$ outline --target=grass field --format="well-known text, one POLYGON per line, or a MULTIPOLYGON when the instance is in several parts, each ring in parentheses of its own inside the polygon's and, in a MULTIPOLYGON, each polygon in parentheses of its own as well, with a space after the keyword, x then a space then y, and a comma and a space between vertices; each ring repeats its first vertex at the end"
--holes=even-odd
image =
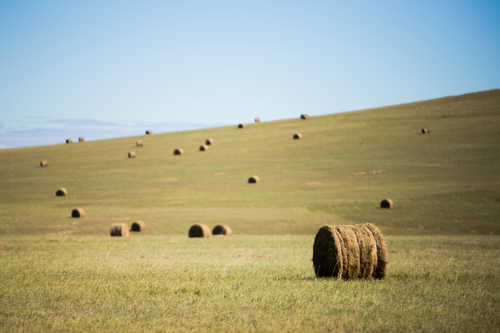
MULTIPOLYGON (((45 146, 0 150, 0 285, 0 331, 406 331, 499 331, 500 281, 500 89, 402 105, 325 116, 248 124, 243 130, 236 126, 78 143, 45 146), (315 279, 311 261, 314 236, 320 225, 364 223, 375 223, 386 236, 389 252, 389 278, 379 281, 341 281, 315 279), (193 240, 187 237, 188 228, 195 223, 230 225, 235 236, 193 240), (140 219, 146 221, 147 231, 122 239, 109 237, 109 227, 116 222, 130 223, 140 219), (81 219, 70 218, 72 208, 82 207, 87 215, 81 219), (390 210, 379 208, 380 200, 390 197, 396 205, 390 210), (215 141, 208 151, 197 150, 210 137, 215 141), (59 186, 69 189, 66 197, 54 196, 59 186), (261 178, 258 184, 247 184, 247 179, 254 174, 261 178), (183 156, 173 156, 174 148, 184 148, 183 156), (40 160, 49 160, 48 168, 40 168, 40 160), (298 131, 304 136, 300 141, 291 138, 298 131), (137 157, 129 160, 127 152, 135 150, 137 157), (134 147, 138 139, 144 141, 144 147, 134 147), (429 134, 421 134, 422 126, 431 129, 429 134)), ((83 133, 75 133, 73 141, 83 133)))

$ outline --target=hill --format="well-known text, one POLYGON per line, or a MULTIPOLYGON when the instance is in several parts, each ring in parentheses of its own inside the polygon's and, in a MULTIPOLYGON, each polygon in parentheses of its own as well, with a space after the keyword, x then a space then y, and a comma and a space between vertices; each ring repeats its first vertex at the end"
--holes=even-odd
POLYGON ((314 117, 308 120, 296 119, 248 124, 243 130, 235 126, 67 144, 0 150, 0 234, 108 234, 111 223, 145 220, 148 234, 186 234, 190 224, 229 224, 235 234, 314 234, 323 223, 349 224, 369 222, 377 224, 386 234, 500 234, 500 127, 500 90, 488 91, 388 107, 314 117), (87 215, 81 219, 70 218, 71 209, 82 207, 87 215), (380 209, 379 204, 384 197, 394 200, 394 209, 380 209), (198 151, 208 137, 215 141, 207 151, 198 151), (55 192, 61 186, 68 190, 67 197, 56 197, 55 192), (261 178, 258 184, 248 184, 247 179, 254 174, 261 178), (182 156, 173 156, 174 148, 183 148, 182 156), (291 137, 298 131, 304 136, 296 141, 291 137), (48 160, 49 166, 41 169, 40 160, 48 160), (136 158, 128 159, 128 151, 136 151, 136 158), (135 147, 136 140, 143 140, 144 147, 135 147), (429 128, 430 134, 421 134, 421 127, 429 128))

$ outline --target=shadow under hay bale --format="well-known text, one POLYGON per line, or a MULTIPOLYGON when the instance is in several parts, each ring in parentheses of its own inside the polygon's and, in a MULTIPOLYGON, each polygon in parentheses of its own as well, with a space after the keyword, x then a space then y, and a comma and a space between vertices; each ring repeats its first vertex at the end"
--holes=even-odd
POLYGON ((184 153, 183 149, 179 148, 178 148, 174 150, 174 155, 182 155, 184 153))
POLYGON ((40 167, 48 167, 48 162, 47 160, 44 160, 40 161, 40 167))
POLYGON ((56 192, 56 196, 66 196, 67 194, 67 189, 65 188, 59 188, 56 192))
POLYGON ((84 142, 84 137, 79 137, 78 141, 80 142, 84 142))
POLYGON ((302 138, 302 135, 299 133, 295 133, 293 136, 293 139, 297 139, 295 140, 300 139, 302 138))
POLYGON ((83 218, 85 215, 84 209, 80 208, 76 208, 72 210, 71 217, 76 218, 83 218))
POLYGON ((257 176, 252 176, 248 179, 248 183, 253 184, 258 183, 259 181, 259 177, 257 176))
POLYGON ((142 147, 143 146, 143 142, 140 140, 136 142, 136 146, 138 147, 142 147))
POLYGON ((301 114, 300 118, 306 120, 310 118, 309 115, 305 114, 301 114))
POLYGON ((430 133, 429 129, 427 128, 422 128, 421 130, 422 134, 426 134, 430 133))
POLYGON ((66 139, 66 144, 72 143, 72 139, 71 138, 67 138, 69 139, 66 139))
POLYGON ((148 130, 144 133, 147 135, 151 135, 152 134, 152 130, 148 130))
POLYGON ((386 208, 388 209, 393 208, 394 203, 393 202, 391 199, 383 199, 380 204, 381 209, 382 208, 386 208))
POLYGON ((212 145, 214 142, 215 141, 211 138, 208 138, 205 142, 206 145, 212 145))
POLYGON ((206 145, 201 145, 199 148, 200 151, 206 151, 210 148, 206 145))
POLYGON ((126 223, 113 223, 110 230, 110 236, 115 237, 128 237, 129 235, 129 231, 126 223))
POLYGON ((255 123, 260 123, 260 119, 259 118, 255 118, 255 123))
POLYGON ((204 224, 196 224, 190 227, 188 234, 190 238, 208 238, 211 236, 211 232, 208 226, 204 224))
POLYGON ((320 228, 315 239, 313 249, 313 265, 315 273, 318 278, 329 277, 340 279, 376 278, 380 279, 385 277, 387 272, 387 263, 385 243, 380 232, 377 227, 372 224, 362 224, 358 225, 338 226, 325 225, 320 228))
POLYGON ((133 152, 129 152, 128 155, 129 158, 135 158, 136 157, 136 153, 132 151, 133 152))
POLYGON ((146 229, 146 225, 145 225, 144 221, 140 220, 133 222, 131 226, 131 230, 130 231, 136 232, 140 232, 145 230, 146 229))
POLYGON ((212 235, 218 235, 231 236, 232 234, 232 230, 229 226, 225 225, 217 225, 213 228, 212 233, 212 235))
POLYGON ((242 123, 238 125, 238 128, 245 128, 246 125, 242 123))

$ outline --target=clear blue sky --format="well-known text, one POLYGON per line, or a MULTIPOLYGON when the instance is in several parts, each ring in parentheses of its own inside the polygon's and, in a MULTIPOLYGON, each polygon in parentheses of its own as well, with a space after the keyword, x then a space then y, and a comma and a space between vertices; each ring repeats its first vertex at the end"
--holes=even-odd
POLYGON ((250 122, 257 116, 263 121, 293 118, 305 112, 311 116, 356 110, 500 88, 500 1, 455 0, 385 1, 128 1, 12 1, 0 1, 0 148, 62 143, 68 138, 83 136, 88 140, 137 135, 150 128, 156 133, 250 122))

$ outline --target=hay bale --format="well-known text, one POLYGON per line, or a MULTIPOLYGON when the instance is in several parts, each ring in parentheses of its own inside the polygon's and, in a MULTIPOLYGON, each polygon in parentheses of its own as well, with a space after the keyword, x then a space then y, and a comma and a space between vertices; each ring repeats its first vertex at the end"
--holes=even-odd
POLYGON ((131 158, 135 158, 136 157, 136 153, 132 151, 128 153, 128 157, 131 158))
POLYGON ((421 130, 423 134, 427 134, 430 133, 429 129, 427 128, 422 128, 421 130))
POLYGON ((259 177, 257 176, 252 176, 248 179, 248 183, 255 184, 253 183, 258 183, 259 181, 259 177))
POLYGON ((293 136, 293 139, 301 139, 302 137, 303 136, 299 133, 295 133, 293 136))
POLYGON ((67 138, 69 139, 66 139, 66 144, 72 143, 72 139, 71 138, 67 138))
POLYGON ((374 268, 373 274, 372 276, 377 279, 381 279, 387 277, 387 269, 388 263, 387 256, 386 251, 387 253, 386 245, 382 235, 379 229, 374 225, 370 223, 364 224, 364 225, 372 234, 376 244, 377 256, 377 262, 374 268))
POLYGON ((342 248, 338 231, 333 226, 327 225, 323 225, 319 230, 316 235, 313 247, 313 265, 315 273, 318 278, 329 277, 340 279, 342 276, 343 269, 342 248))
POLYGON ((190 238, 208 238, 212 235, 208 226, 204 224, 196 224, 192 226, 191 227, 188 234, 190 238))
POLYGON ((215 141, 211 138, 208 138, 205 142, 206 145, 212 145, 214 142, 215 141))
POLYGON ((129 235, 129 231, 126 223, 113 223, 110 230, 110 236, 115 237, 128 237, 129 235))
POLYGON ((139 139, 136 143, 136 147, 142 147, 143 146, 143 142, 140 140, 139 139))
POLYGON ((182 155, 184 153, 183 149, 179 148, 178 148, 174 150, 174 155, 182 155))
POLYGON ((56 192, 56 196, 66 196, 67 194, 67 189, 65 188, 59 188, 56 192))
POLYGON ((359 278, 360 272, 360 259, 359 246, 356 235, 353 230, 353 226, 336 226, 336 229, 343 241, 343 245, 342 252, 346 256, 343 256, 343 268, 342 279, 352 279, 359 278))
POLYGON ((80 142, 84 142, 84 137, 79 137, 78 140, 80 142))
POLYGON ((76 208, 72 210, 71 217, 76 218, 83 218, 85 215, 84 209, 80 208, 76 208))
POLYGON ((217 225, 213 228, 212 233, 214 235, 218 235, 231 236, 232 234, 232 230, 229 226, 225 225, 217 225))
POLYGON ((246 125, 242 123, 238 125, 238 128, 245 128, 246 125))
POLYGON ((380 204, 380 207, 383 208, 389 208, 387 209, 393 208, 394 203, 393 202, 391 199, 383 199, 380 204))
POLYGON ((48 162, 47 160, 44 160, 40 161, 40 167, 48 167, 48 162))
POLYGON ((309 115, 305 114, 301 114, 300 118, 306 120, 310 118, 309 115))
POLYGON ((259 118, 255 118, 255 123, 260 123, 260 119, 259 118))
POLYGON ((130 231, 136 232, 140 232, 145 230, 146 228, 146 226, 144 222, 145 221, 139 220, 132 223, 130 231))
POLYGON ((356 235, 357 240, 359 248, 360 264, 360 270, 359 277, 367 279, 372 277, 375 268, 377 264, 377 249, 376 242, 371 231, 364 225, 354 225, 353 230, 356 235))
POLYGON ((150 130, 146 130, 145 134, 147 135, 151 135, 152 133, 152 131, 150 130))
POLYGON ((206 151, 210 148, 206 145, 201 145, 199 148, 200 151, 206 151))

